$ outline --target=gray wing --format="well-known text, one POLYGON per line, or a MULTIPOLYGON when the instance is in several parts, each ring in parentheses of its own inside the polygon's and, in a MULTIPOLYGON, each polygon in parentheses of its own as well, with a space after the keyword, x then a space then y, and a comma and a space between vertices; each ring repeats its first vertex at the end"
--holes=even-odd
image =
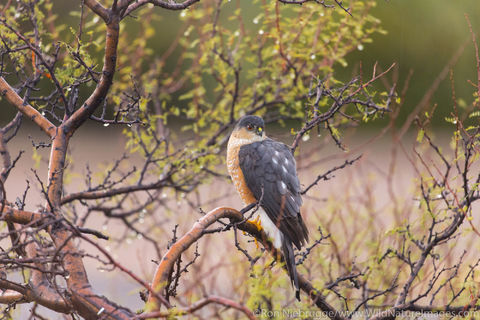
POLYGON ((269 217, 272 221, 288 239, 294 243, 296 247, 300 249, 303 244, 308 240, 308 232, 300 214, 300 208, 302 204, 300 184, 297 176, 295 160, 291 152, 289 147, 282 143, 269 139, 242 146, 239 151, 239 163, 248 187, 252 192, 257 201, 261 199, 261 205, 269 217))

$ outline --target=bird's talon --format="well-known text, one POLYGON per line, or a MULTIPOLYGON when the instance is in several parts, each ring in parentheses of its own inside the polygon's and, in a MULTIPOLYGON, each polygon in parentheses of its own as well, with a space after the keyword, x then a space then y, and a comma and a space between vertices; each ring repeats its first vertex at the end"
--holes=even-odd
POLYGON ((255 225, 258 231, 261 231, 262 229, 261 220, 260 222, 260 217, 258 216, 253 220, 249 220, 249 222, 255 225))

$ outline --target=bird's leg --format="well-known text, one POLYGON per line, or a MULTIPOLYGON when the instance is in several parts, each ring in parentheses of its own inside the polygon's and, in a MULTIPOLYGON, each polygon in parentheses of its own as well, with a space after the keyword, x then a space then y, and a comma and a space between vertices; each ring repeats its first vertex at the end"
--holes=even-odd
MULTIPOLYGON (((255 219, 253 220, 248 220, 247 222, 252 224, 255 225, 258 231, 261 231, 262 229, 261 223, 260 216, 257 215, 255 219)), ((259 245, 257 240, 258 239, 254 238, 255 246, 256 244, 257 249, 259 249, 259 245)))
POLYGON ((249 220, 250 223, 254 224, 257 228, 258 231, 261 231, 262 229, 260 217, 258 214, 254 220, 249 220))

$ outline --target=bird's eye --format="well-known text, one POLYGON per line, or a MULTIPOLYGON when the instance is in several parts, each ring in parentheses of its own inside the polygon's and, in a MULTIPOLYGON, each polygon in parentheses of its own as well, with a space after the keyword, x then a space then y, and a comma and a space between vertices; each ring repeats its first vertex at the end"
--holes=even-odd
POLYGON ((253 130, 253 127, 250 123, 249 125, 248 123, 247 128, 249 131, 253 130))

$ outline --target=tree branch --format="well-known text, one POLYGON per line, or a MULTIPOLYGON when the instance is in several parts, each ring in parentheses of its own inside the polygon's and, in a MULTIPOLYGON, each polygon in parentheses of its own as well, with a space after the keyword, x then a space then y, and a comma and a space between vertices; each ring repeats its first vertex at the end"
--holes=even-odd
POLYGON ((55 136, 56 126, 53 124, 37 110, 33 107, 25 102, 5 80, 4 78, 0 76, 0 91, 1 95, 6 97, 6 99, 28 118, 40 127, 49 137, 55 136))
POLYGON ((85 5, 89 8, 96 14, 100 17, 107 23, 109 22, 110 16, 110 11, 107 9, 97 1, 95 0, 84 0, 85 5))
POLYGON ((39 213, 29 212, 30 211, 19 210, 7 205, 5 205, 3 209, 2 214, 0 220, 26 225, 27 224, 34 224, 39 222, 43 220, 46 216, 39 213))
MULTIPOLYGON (((284 261, 282 253, 273 247, 263 230, 259 230, 255 224, 245 221, 243 211, 247 211, 255 206, 250 206, 241 211, 235 209, 226 207, 221 207, 214 209, 206 214, 194 224, 190 231, 172 245, 162 258, 156 270, 152 283, 152 287, 156 292, 161 293, 166 287, 168 279, 176 260, 180 257, 180 255, 205 234, 208 226, 223 218, 228 218, 241 230, 255 237, 270 253, 276 259, 280 258, 280 262, 284 261)), ((311 283, 299 274, 299 281, 300 289, 306 293, 321 310, 327 312, 330 319, 340 320, 344 319, 338 311, 328 304, 318 290, 315 289, 311 283)), ((147 304, 149 308, 148 312, 158 310, 158 302, 153 295, 149 295, 147 304)))
POLYGON ((141 319, 164 318, 168 318, 176 316, 180 316, 193 313, 198 310, 211 303, 214 303, 222 305, 228 308, 232 308, 241 311, 248 319, 253 320, 257 319, 252 311, 242 304, 236 302, 232 300, 222 297, 212 295, 198 301, 187 308, 179 310, 160 311, 141 314, 133 318, 134 320, 141 319))
MULTIPOLYGON (((104 60, 104 65, 102 71, 102 75, 98 84, 94 91, 80 109, 79 109, 66 121, 62 125, 65 129, 67 136, 71 136, 75 130, 91 116, 104 100, 112 84, 114 74, 116 70, 117 50, 119 35, 119 20, 117 16, 110 16, 108 19, 107 25, 105 49, 104 60)), ((86 3, 92 1, 86 1, 86 3)))
POLYGON ((165 185, 165 179, 149 184, 134 185, 105 190, 87 191, 79 192, 70 194, 62 198, 61 203, 63 205, 71 202, 77 200, 86 200, 101 199, 115 196, 125 194, 127 194, 139 191, 144 191, 158 189, 164 187, 168 187, 168 185, 165 185))
POLYGON ((118 8, 125 10, 123 14, 122 13, 122 18, 130 14, 137 9, 149 3, 162 8, 170 10, 183 10, 200 1, 201 0, 186 0, 182 2, 178 3, 173 1, 149 0, 139 0, 132 2, 134 3, 128 4, 132 1, 120 1, 118 8))
POLYGON ((51 294, 44 290, 37 290, 28 285, 24 286, 15 283, 4 279, 0 279, 0 288, 8 290, 0 296, 0 303, 8 303, 7 301, 15 298, 19 298, 22 300, 15 303, 25 302, 26 303, 35 301, 35 302, 52 310, 57 311, 63 313, 70 313, 72 309, 69 305, 65 303, 63 299, 58 296, 51 294))

